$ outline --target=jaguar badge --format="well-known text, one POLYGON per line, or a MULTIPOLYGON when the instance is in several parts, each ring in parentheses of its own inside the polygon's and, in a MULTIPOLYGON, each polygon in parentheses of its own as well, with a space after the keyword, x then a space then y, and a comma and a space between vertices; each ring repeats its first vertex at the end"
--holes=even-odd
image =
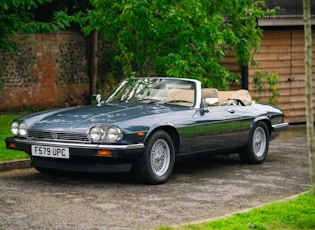
POLYGON ((58 138, 57 133, 51 133, 51 135, 53 139, 57 139, 58 138))

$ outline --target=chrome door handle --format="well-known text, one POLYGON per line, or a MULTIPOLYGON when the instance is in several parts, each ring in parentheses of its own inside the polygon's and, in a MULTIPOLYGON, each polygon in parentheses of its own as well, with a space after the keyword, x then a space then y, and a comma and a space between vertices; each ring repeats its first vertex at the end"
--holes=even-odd
POLYGON ((229 107, 228 112, 233 113, 235 113, 235 109, 234 108, 230 108, 229 107))

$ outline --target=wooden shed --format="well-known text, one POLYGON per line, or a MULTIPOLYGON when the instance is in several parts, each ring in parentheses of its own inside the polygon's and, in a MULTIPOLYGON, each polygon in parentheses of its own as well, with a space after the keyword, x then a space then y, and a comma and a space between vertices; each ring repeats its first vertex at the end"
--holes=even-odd
MULTIPOLYGON (((302 1, 290 0, 285 1, 277 0, 266 0, 266 7, 270 9, 280 5, 280 9, 275 18, 265 18, 258 21, 258 25, 264 30, 261 45, 261 53, 255 56, 255 60, 260 63, 257 67, 249 66, 249 73, 248 87, 252 95, 259 97, 263 101, 267 101, 271 95, 268 91, 268 85, 265 85, 263 92, 259 94, 255 93, 253 80, 258 73, 263 73, 268 72, 268 74, 274 73, 278 75, 279 79, 278 89, 280 94, 277 105, 285 112, 288 122, 293 123, 303 123, 306 121, 305 110, 305 80, 304 57, 304 33, 303 10, 302 1)), ((313 51, 313 103, 315 106, 315 55, 313 51)), ((315 24, 315 1, 311 2, 312 12, 312 28, 315 24)), ((313 50, 315 49, 315 31, 313 31, 313 50)))

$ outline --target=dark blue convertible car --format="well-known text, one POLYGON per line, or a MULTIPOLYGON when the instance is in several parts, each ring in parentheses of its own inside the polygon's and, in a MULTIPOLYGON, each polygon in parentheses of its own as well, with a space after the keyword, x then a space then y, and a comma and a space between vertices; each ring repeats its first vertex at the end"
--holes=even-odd
POLYGON ((281 131, 287 129, 288 123, 284 122, 284 114, 278 108, 253 101, 247 90, 227 91, 221 91, 211 88, 202 88, 200 81, 189 79, 163 78, 134 78, 124 80, 105 100, 101 100, 100 94, 97 98, 97 104, 89 106, 66 108, 42 112, 18 118, 11 124, 11 131, 14 136, 6 138, 6 145, 8 149, 22 150, 31 156, 31 163, 39 172, 50 173, 66 171, 78 172, 124 172, 133 169, 136 177, 141 183, 150 184, 158 184, 167 181, 171 174, 174 167, 174 163, 181 160, 187 160, 191 157, 206 157, 218 154, 238 153, 242 161, 246 163, 255 164, 263 162, 267 156, 269 143, 281 131))

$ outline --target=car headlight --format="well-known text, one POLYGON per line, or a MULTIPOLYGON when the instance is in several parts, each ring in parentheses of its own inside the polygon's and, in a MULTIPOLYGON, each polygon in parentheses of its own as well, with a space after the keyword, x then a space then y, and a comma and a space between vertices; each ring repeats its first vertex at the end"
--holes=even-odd
POLYGON ((17 135, 19 134, 19 123, 17 122, 13 122, 11 126, 11 133, 16 136, 17 135))
POLYGON ((115 127, 111 127, 107 130, 106 135, 106 139, 110 142, 115 142, 121 139, 123 135, 121 130, 119 128, 115 127))
POLYGON ((27 132, 27 127, 25 123, 26 122, 22 122, 21 124, 20 122, 19 129, 19 135, 24 136, 26 136, 27 132))
POLYGON ((89 133, 89 137, 94 141, 101 141, 103 140, 105 135, 105 132, 102 128, 98 126, 94 126, 90 129, 89 133))
POLYGON ((27 133, 27 127, 26 123, 22 121, 20 122, 15 121, 15 122, 12 123, 11 128, 11 133, 16 136, 20 136, 25 137, 27 133))
POLYGON ((122 139, 123 135, 123 134, 122 130, 116 127, 98 126, 93 126, 88 130, 87 134, 90 139, 95 142, 116 142, 122 139))

